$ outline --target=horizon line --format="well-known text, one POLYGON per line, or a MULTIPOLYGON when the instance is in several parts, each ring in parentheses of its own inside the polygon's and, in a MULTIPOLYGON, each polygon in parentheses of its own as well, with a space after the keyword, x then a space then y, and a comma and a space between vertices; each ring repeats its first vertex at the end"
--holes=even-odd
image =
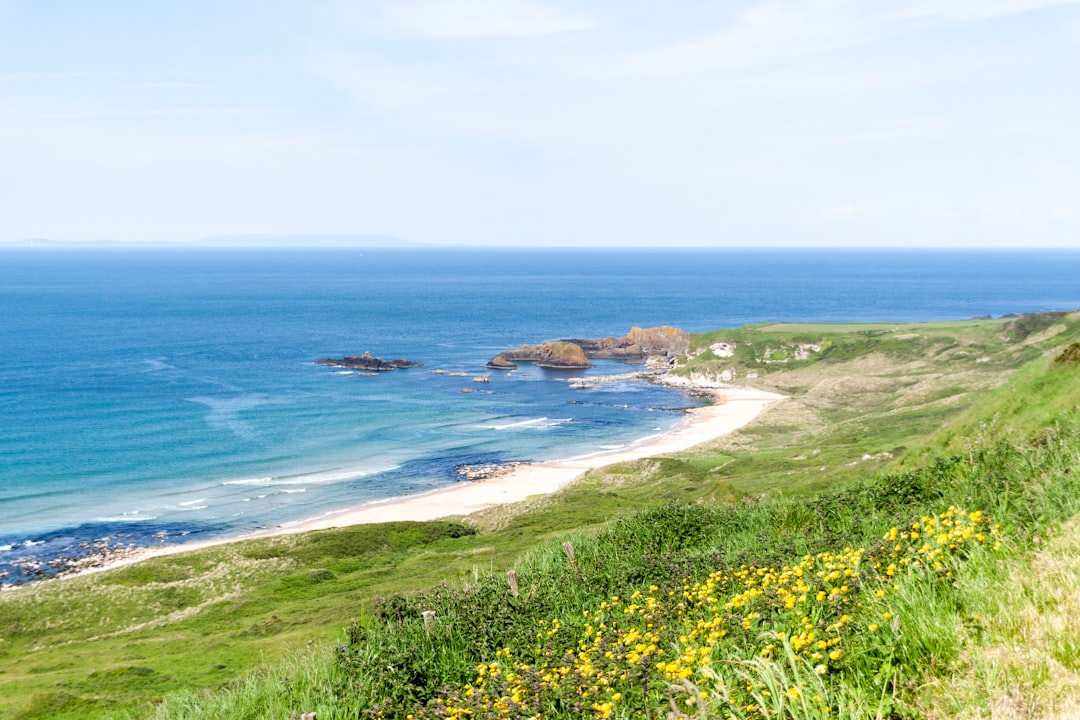
POLYGON ((553 251, 586 250, 910 250, 1073 250, 1080 251, 1078 247, 1063 245, 951 245, 880 245, 816 244, 812 245, 790 244, 666 244, 662 245, 630 244, 569 244, 565 245, 535 244, 425 243, 401 240, 396 243, 272 243, 240 243, 193 241, 117 241, 107 240, 73 241, 32 239, 34 240, 0 241, 0 250, 205 250, 415 250, 466 249, 506 251, 517 250, 549 250, 553 251))

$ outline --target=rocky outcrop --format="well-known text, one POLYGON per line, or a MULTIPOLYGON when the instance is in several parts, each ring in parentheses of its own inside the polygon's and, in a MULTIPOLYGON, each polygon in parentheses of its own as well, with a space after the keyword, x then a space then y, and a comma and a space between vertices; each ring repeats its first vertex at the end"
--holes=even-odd
POLYGON ((372 356, 368 351, 359 356, 350 356, 339 359, 324 359, 316 361, 316 364, 352 369, 381 372, 422 366, 422 364, 402 358, 388 361, 372 356))
POLYGON ((540 367, 556 369, 585 369, 593 366, 580 346, 573 342, 565 341, 551 341, 538 345, 524 345, 516 349, 501 353, 487 363, 487 367, 494 369, 512 369, 517 367, 516 362, 531 362, 540 367))
POLYGON ((1054 366, 1080 365, 1080 342, 1075 342, 1067 346, 1053 361, 1054 366))
POLYGON ((485 366, 491 369, 502 370, 512 370, 518 367, 515 363, 509 360, 502 354, 492 357, 485 366))
POLYGON ((542 367, 580 369, 592 367, 591 359, 611 359, 637 363, 644 362, 651 357, 673 358, 686 352, 692 336, 670 325, 651 328, 633 327, 628 335, 619 338, 609 337, 594 339, 575 339, 549 342, 542 345, 525 346, 499 354, 486 365, 494 369, 514 369, 516 361, 530 361, 542 367))
POLYGON ((691 339, 690 335, 677 328, 669 326, 661 326, 652 328, 633 327, 627 336, 619 338, 609 337, 597 339, 574 339, 569 341, 580 346, 590 359, 613 359, 634 362, 642 362, 650 356, 659 356, 672 357, 685 353, 689 347, 691 339))
POLYGON ((455 469, 460 479, 470 482, 477 482, 501 477, 526 464, 519 461, 513 461, 502 463, 470 464, 457 465, 455 469))

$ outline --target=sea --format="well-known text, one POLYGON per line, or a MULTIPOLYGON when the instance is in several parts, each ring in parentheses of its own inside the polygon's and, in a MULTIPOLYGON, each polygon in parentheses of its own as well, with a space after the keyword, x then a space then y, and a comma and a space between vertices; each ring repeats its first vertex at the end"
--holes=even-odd
POLYGON ((6 249, 0 258, 0 583, 20 583, 39 576, 26 569, 89 551, 104 541, 142 547, 240 535, 285 527, 363 504, 438 490, 461 481, 458 466, 563 459, 620 449, 669 430, 699 401, 672 389, 634 381, 606 383, 587 390, 571 388, 568 377, 620 374, 635 369, 609 360, 584 373, 548 370, 525 364, 513 372, 487 371, 483 365, 501 350, 552 339, 626 335, 632 326, 672 325, 695 333, 761 322, 932 321, 1080 308, 1080 250, 704 249, 559 249, 432 248, 332 249, 6 249), (363 353, 422 362, 424 366, 370 375, 315 362, 363 353))

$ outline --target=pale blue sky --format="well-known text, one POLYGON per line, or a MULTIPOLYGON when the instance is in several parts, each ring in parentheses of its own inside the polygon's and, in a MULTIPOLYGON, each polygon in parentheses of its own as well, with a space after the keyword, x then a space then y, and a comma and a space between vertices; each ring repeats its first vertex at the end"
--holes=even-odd
POLYGON ((1080 2, 1065 0, 849 0, 660 2, 519 0, 215 1, 0 0, 0 241, 27 238, 188 241, 214 235, 253 233, 386 234, 417 242, 507 245, 697 245, 1080 246, 1080 2))

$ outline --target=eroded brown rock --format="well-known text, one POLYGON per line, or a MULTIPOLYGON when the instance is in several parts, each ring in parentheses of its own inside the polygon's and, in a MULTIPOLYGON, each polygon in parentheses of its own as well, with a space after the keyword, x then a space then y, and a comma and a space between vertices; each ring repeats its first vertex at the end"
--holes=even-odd
POLYGON ((609 337, 594 339, 576 339, 548 342, 541 345, 527 345, 501 353, 488 362, 487 367, 495 369, 512 369, 516 366, 515 361, 530 361, 542 367, 574 369, 584 369, 592 366, 591 359, 612 359, 630 362, 644 362, 647 358, 658 356, 671 358, 686 352, 692 336, 677 328, 666 325, 652 328, 633 327, 628 335, 619 338, 609 337))

